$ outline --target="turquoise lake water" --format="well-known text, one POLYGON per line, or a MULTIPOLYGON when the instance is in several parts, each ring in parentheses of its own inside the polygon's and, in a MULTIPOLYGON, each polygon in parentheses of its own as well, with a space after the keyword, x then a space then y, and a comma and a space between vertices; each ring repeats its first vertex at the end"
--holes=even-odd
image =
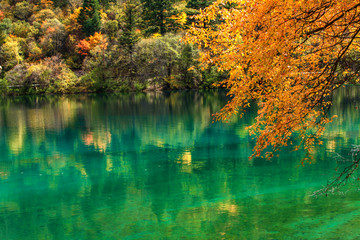
POLYGON ((260 159, 249 160, 254 142, 245 129, 254 121, 257 109, 250 109, 244 119, 234 119, 228 123, 211 123, 211 114, 219 110, 227 101, 224 91, 197 92, 193 91, 157 93, 2 98, 0 102, 0 239, 67 239, 71 240, 92 239, 333 239, 360 239, 360 193, 354 189, 344 196, 338 195, 316 198, 311 196, 313 192, 321 188, 335 173, 336 163, 334 159, 335 152, 347 157, 353 144, 359 144, 360 104, 360 88, 348 87, 339 90, 334 97, 334 104, 330 114, 339 116, 328 126, 323 138, 324 144, 316 148, 315 155, 316 162, 301 167, 302 153, 284 149, 279 156, 271 161, 260 159))

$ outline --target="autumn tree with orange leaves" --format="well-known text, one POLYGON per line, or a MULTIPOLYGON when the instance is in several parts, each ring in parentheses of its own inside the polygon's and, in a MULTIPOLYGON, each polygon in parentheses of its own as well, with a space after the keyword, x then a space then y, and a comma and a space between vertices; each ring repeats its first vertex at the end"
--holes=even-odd
POLYGON ((243 115, 252 100, 258 105, 258 115, 254 124, 249 128, 250 134, 255 135, 257 140, 252 157, 265 155, 270 158, 281 146, 292 145, 296 151, 302 145, 308 154, 312 151, 314 144, 321 143, 319 137, 323 133, 325 125, 331 121, 327 114, 331 101, 331 96, 335 89, 348 81, 357 81, 359 74, 358 59, 360 23, 360 0, 300 0, 296 1, 278 0, 217 0, 196 17, 196 21, 188 32, 185 41, 197 45, 201 50, 200 60, 204 66, 215 65, 220 70, 229 72, 229 78, 221 83, 228 88, 231 99, 214 118, 218 120, 226 120, 235 114, 243 115), (301 143, 292 142, 295 132, 301 143))
POLYGON ((95 34, 89 37, 87 41, 86 39, 80 40, 80 42, 77 46, 78 50, 78 53, 85 56, 88 55, 89 55, 90 51, 91 51, 97 47, 99 47, 99 50, 102 51, 106 50, 107 46, 108 46, 107 39, 101 33, 95 32, 95 34))

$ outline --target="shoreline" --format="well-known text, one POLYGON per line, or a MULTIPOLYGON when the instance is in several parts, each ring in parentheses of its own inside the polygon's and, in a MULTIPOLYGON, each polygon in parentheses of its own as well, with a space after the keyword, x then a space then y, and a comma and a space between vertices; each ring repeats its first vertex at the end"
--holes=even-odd
POLYGON ((102 94, 117 94, 124 93, 122 94, 131 93, 162 93, 167 92, 188 91, 196 91, 217 90, 221 89, 225 90, 225 88, 219 87, 212 87, 208 88, 184 88, 180 89, 156 88, 147 88, 140 90, 134 89, 130 90, 108 91, 81 91, 69 92, 59 93, 53 92, 31 93, 25 93, 21 94, 15 93, 0 93, 0 98, 7 97, 11 97, 32 96, 64 96, 81 95, 102 94))

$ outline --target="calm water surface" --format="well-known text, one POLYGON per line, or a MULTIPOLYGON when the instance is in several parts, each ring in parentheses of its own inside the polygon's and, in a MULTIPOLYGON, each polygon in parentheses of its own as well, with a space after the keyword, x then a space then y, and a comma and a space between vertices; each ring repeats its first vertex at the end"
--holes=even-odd
POLYGON ((0 239, 95 239, 316 239, 360 239, 360 192, 353 191, 344 196, 335 196, 316 198, 311 197, 312 192, 320 188, 333 175, 336 164, 333 158, 335 152, 346 156, 352 144, 359 144, 360 102, 360 88, 343 88, 336 94, 331 114, 338 115, 323 137, 324 145, 316 148, 315 163, 303 167, 299 165, 303 153, 284 149, 279 156, 271 161, 259 159, 247 160, 255 143, 249 136, 245 128, 252 123, 257 109, 250 109, 245 119, 233 120, 228 123, 211 123, 211 114, 219 110, 226 101, 225 92, 189 92, 80 96, 4 98, 0 100, 0 239))

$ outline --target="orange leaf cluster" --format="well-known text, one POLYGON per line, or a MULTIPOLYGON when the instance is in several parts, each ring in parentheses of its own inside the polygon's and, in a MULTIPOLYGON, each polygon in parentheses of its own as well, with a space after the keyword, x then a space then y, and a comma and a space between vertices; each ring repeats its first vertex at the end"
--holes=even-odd
POLYGON ((53 8, 53 1, 49 0, 41 0, 40 3, 40 7, 43 9, 49 9, 53 8))
POLYGON ((48 27, 46 31, 47 34, 55 32, 56 29, 53 27, 48 27))
POLYGON ((100 33, 96 32, 94 35, 90 36, 88 40, 84 39, 79 41, 81 42, 77 45, 78 51, 78 53, 82 55, 89 55, 90 51, 94 49, 96 48, 94 47, 99 47, 100 50, 106 50, 108 44, 106 38, 100 33))
POLYGON ((77 46, 78 49, 79 47, 78 53, 82 55, 88 55, 90 50, 91 50, 91 48, 90 44, 87 40, 83 39, 84 40, 80 40, 80 42, 77 46))
POLYGON ((2 13, 4 12, 0 10, 0 21, 2 21, 5 17, 4 13, 2 13))
POLYGON ((78 22, 79 15, 81 11, 82 7, 78 7, 80 8, 75 9, 73 13, 68 17, 68 24, 66 26, 66 30, 69 32, 79 34, 81 31, 81 26, 78 22))
MULTIPOLYGON (((218 120, 225 120, 238 113, 242 116, 245 108, 249 106, 250 102, 255 100, 258 106, 258 115, 255 122, 249 129, 251 134, 255 135, 257 139, 253 156, 261 156, 263 152, 269 151, 270 146, 275 152, 282 146, 292 144, 294 132, 298 133, 300 141, 294 149, 304 146, 305 150, 310 153, 314 144, 319 142, 319 137, 323 133, 325 124, 331 121, 326 115, 328 109, 331 104, 329 97, 334 90, 356 74, 349 68, 345 71, 341 70, 341 64, 350 51, 359 49, 360 15, 360 0, 331 0, 327 1, 309 0, 290 1, 286 0, 217 0, 196 17, 197 21, 188 31, 185 41, 195 44, 202 50, 200 60, 204 66, 215 65, 221 70, 228 71, 230 77, 221 84, 229 89, 230 102, 214 117, 218 120)), ((266 156, 273 156, 272 152, 267 152, 266 156)))

